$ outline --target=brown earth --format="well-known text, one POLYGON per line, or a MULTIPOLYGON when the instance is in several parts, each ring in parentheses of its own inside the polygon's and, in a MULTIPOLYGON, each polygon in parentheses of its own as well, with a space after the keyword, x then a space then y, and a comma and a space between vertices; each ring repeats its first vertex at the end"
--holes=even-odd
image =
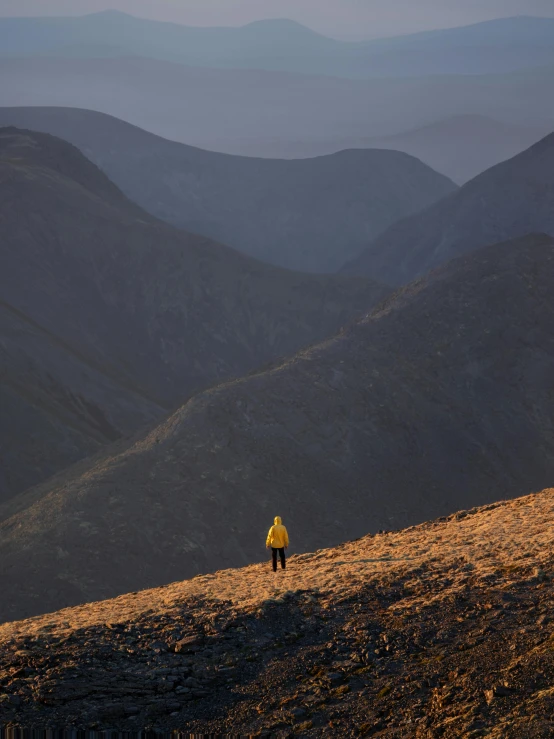
POLYGON ((333 549, 289 557, 287 570, 274 575, 266 563, 193 579, 0 627, 0 721, 13 728, 104 729, 132 731, 145 728, 215 735, 385 737, 389 739, 467 739, 484 736, 496 739, 548 739, 554 732, 554 634, 552 630, 554 489, 542 493, 466 511, 409 529, 366 536, 333 549))

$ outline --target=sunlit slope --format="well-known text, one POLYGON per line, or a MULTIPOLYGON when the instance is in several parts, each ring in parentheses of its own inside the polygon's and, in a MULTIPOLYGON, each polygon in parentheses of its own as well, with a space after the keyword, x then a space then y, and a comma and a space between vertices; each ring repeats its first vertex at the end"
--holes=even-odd
POLYGON ((426 737, 432 732, 450 739, 487 734, 495 739, 550 738, 554 729, 552 718, 554 666, 551 629, 554 504, 552 489, 537 494, 459 513, 409 529, 370 536, 333 548, 289 558, 287 571, 273 575, 267 563, 218 573, 0 627, 0 664, 4 698, 0 705, 0 720, 38 729, 53 725, 131 731, 147 726, 206 734, 230 733, 315 736, 349 736, 426 737))

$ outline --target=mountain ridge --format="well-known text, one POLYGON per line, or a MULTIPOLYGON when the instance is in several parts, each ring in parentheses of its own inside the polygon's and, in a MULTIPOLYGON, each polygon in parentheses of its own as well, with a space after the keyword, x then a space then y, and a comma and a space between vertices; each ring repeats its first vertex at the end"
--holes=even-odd
POLYGON ((504 18, 452 28, 367 41, 345 41, 322 35, 295 21, 277 18, 257 21, 238 27, 196 27, 146 19, 119 12, 100 12, 87 15, 50 18, 9 18, 0 22, 0 38, 4 54, 40 54, 45 52, 71 56, 95 55, 104 47, 121 56, 146 56, 198 66, 273 69, 301 73, 316 73, 351 78, 362 78, 428 74, 434 71, 461 72, 465 67, 474 73, 510 71, 552 62, 551 46, 554 35, 553 18, 518 17, 504 18), (124 28, 124 33, 115 33, 115 26, 124 28))
POLYGON ((390 284, 404 284, 459 255, 494 242, 515 238, 531 231, 540 231, 554 235, 554 220, 551 210, 554 182, 551 176, 550 162, 554 160, 554 134, 550 134, 526 150, 506 161, 494 166, 467 183, 457 192, 425 210, 394 225, 379 237, 355 260, 345 266, 341 272, 348 274, 371 274, 387 280, 390 284))
POLYGON ((279 501, 280 515, 295 522, 298 551, 308 551, 377 530, 403 527, 465 506, 486 504, 499 496, 543 487, 554 472, 554 435, 550 421, 549 373, 554 365, 553 304, 549 286, 554 268, 554 239, 538 235, 471 253, 395 294, 338 335, 267 369, 197 394, 169 418, 135 440, 104 451, 100 457, 2 507, 0 529, 0 585, 11 595, 0 608, 0 618, 7 619, 44 611, 248 562, 258 558, 258 541, 272 505, 279 501), (68 555, 59 560, 54 553, 58 545, 68 555))
POLYGON ((0 498, 12 496, 98 448, 97 427, 100 423, 109 441, 130 434, 167 413, 195 391, 250 370, 324 337, 369 308, 386 290, 364 280, 306 275, 270 267, 207 239, 178 230, 150 216, 129 200, 72 145, 48 135, 14 129, 0 129, 0 179, 4 195, 0 208, 5 242, 0 273, 0 299, 4 308, 1 313, 3 393, 3 400, 13 412, 4 417, 1 429, 5 452, 10 449, 10 464, 3 458, 4 473, 12 480, 0 488, 0 498), (86 427, 88 437, 76 444, 72 429, 86 427), (35 465, 25 462, 34 449, 35 465))
POLYGON ((478 114, 495 116, 508 123, 526 126, 542 125, 553 118, 548 102, 552 95, 552 66, 510 74, 470 76, 433 76, 397 79, 392 86, 380 80, 355 80, 267 71, 194 68, 145 58, 73 59, 71 63, 53 57, 37 59, 0 59, 0 96, 4 105, 53 105, 93 109, 124 119, 164 137, 208 149, 243 154, 272 152, 275 141, 322 140, 341 138, 383 136, 471 110, 478 114), (80 83, 84 76, 90 82, 85 90, 80 83))
MULTIPOLYGON (((246 155, 288 159, 309 158, 326 155, 347 149, 382 149, 402 151, 415 157, 436 171, 445 175, 461 186, 489 168, 518 154, 548 134, 553 126, 538 121, 532 125, 519 125, 495 119, 489 115, 471 114, 462 114, 443 118, 385 136, 361 136, 332 139, 265 141, 251 138, 241 144, 246 155)), ((236 149, 241 152, 241 145, 236 149)))
MULTIPOLYGON (((437 171, 443 172, 461 186, 484 171, 520 153, 545 135, 546 127, 525 127, 511 126, 489 117, 468 114, 454 117, 418 128, 408 132, 395 134, 383 141, 387 147, 394 147, 416 156, 437 171), (442 145, 439 136, 446 138, 442 145)), ((373 145, 378 146, 378 141, 373 145)))
POLYGON ((452 182, 406 154, 391 152, 345 152, 298 162, 247 158, 207 151, 162 139, 114 118, 90 111, 49 108, 43 109, 0 109, 0 123, 14 123, 67 138, 109 176, 130 198, 155 216, 178 227, 204 235, 264 261, 284 267, 311 272, 334 272, 351 256, 357 255, 365 243, 402 217, 420 210, 457 188, 452 182))

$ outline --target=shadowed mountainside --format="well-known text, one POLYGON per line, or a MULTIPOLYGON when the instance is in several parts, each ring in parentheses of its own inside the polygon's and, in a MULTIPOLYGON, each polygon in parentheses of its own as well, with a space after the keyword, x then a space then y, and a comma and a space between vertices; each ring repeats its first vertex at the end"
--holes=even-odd
POLYGON ((455 257, 482 246, 519 237, 531 232, 543 232, 554 236, 554 134, 551 134, 517 156, 488 170, 451 195, 421 213, 405 219, 394 225, 369 245, 361 255, 343 268, 343 273, 359 275, 363 274, 395 284, 407 283, 455 257))
POLYGON ((386 291, 366 280, 297 274, 265 265, 207 239, 177 230, 154 219, 131 202, 73 146, 49 135, 4 128, 0 132, 1 239, 0 282, 0 352, 2 384, 2 465, 0 499, 10 496, 123 434, 127 435, 184 401, 193 391, 244 373, 328 336, 355 317, 364 314, 386 291))
POLYGON ((0 125, 14 125, 53 134, 71 142, 96 164, 132 199, 154 215, 176 226, 208 236, 262 260, 293 269, 315 272, 334 272, 347 260, 356 257, 367 243, 395 222, 428 206, 455 190, 453 183, 413 158, 399 152, 347 151, 331 156, 299 161, 283 161, 238 157, 206 151, 162 139, 112 117, 90 111, 59 108, 0 108, 0 125))
POLYGON ((175 729, 190 735, 341 737, 378 736, 393 739, 417 739, 489 736, 493 739, 551 739, 554 729, 554 654, 550 614, 554 604, 552 536, 554 521, 554 490, 466 511, 402 531, 367 536, 334 548, 289 558, 287 570, 273 575, 266 564, 231 570, 56 613, 0 627, 0 720, 23 729, 68 726, 83 730, 118 730, 133 734, 147 725, 165 733, 175 729))
POLYGON ((325 37, 291 20, 272 19, 255 22, 242 27, 191 27, 142 19, 120 12, 109 11, 78 17, 38 18, 0 18, 0 47, 2 56, 114 57, 145 57, 203 67, 263 69, 308 74, 321 74, 350 78, 419 76, 437 74, 476 74, 505 72, 554 63, 554 19, 522 16, 495 20, 462 27, 360 42, 347 42, 325 37))
POLYGON ((75 342, 66 342, 18 310, 0 300, 0 405, 2 419, 0 425, 0 500, 47 478, 123 435, 127 436, 160 418, 166 411, 162 406, 125 382, 106 367, 83 354, 75 342))
POLYGON ((547 236, 530 236, 515 242, 488 247, 450 264, 393 296, 367 317, 335 337, 273 368, 196 395, 169 419, 133 444, 121 445, 94 462, 23 495, 0 509, 0 585, 4 593, 0 617, 12 619, 256 560, 260 555, 267 523, 277 512, 293 524, 295 551, 308 551, 382 528, 397 528, 523 490, 540 489, 554 473, 554 442, 552 376, 554 369, 554 241, 547 236))

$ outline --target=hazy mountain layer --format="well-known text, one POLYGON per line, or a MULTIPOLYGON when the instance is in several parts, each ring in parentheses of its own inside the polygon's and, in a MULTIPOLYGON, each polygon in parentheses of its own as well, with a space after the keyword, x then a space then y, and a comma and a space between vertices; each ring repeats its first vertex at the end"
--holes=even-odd
MULTIPOLYGON (((554 127, 554 123, 534 126, 524 126, 502 123, 491 118, 467 114, 445 119, 408 131, 386 137, 359 137, 331 140, 293 141, 275 140, 272 144, 264 140, 249 139, 236 147, 253 156, 271 156, 281 158, 296 158, 322 156, 346 149, 388 149, 402 151, 416 157, 437 171, 443 173, 459 184, 463 184, 489 168, 518 154, 548 134, 554 127)), ((27 109, 5 109, 6 113, 18 111, 27 109)), ((0 116, 4 110, 0 108, 0 116)))
POLYGON ((468 183, 457 192, 424 211, 394 225, 367 247, 360 257, 344 267, 344 273, 363 274, 395 284, 406 283, 457 256, 478 247, 507 239, 516 238, 533 231, 554 235, 554 134, 551 134, 521 154, 487 171, 468 183))
POLYGON ((266 529, 277 513, 292 527, 295 551, 309 551, 383 528, 396 528, 448 513, 464 505, 481 504, 525 490, 541 489, 554 473, 554 442, 552 376, 554 369, 554 241, 546 236, 534 236, 484 249, 451 264, 393 296, 368 317, 337 336, 274 368, 196 395, 164 423, 136 443, 109 453, 84 470, 63 476, 3 507, 0 531, 0 587, 11 595, 3 604, 5 618, 15 618, 258 560, 263 553, 266 529))
POLYGON ((256 22, 240 28, 197 28, 145 20, 114 11, 79 17, 57 18, 4 18, 0 20, 0 47, 2 56, 65 56, 69 58, 128 57, 139 56, 203 67, 260 69, 309 74, 322 74, 350 78, 419 76, 434 74, 475 74, 507 72, 554 63, 554 19, 527 17, 505 18, 464 27, 365 42, 351 43, 324 37, 291 20, 271 20, 256 22))
POLYGON ((336 141, 282 144, 281 156, 289 157, 322 155, 349 148, 370 148, 399 150, 416 157, 437 171, 443 173, 459 184, 463 184, 488 169, 516 155, 541 139, 554 128, 554 124, 531 127, 506 124, 483 116, 461 115, 388 137, 355 138, 336 141))
POLYGON ((80 730, 114 730, 134 734, 146 726, 193 735, 350 736, 386 736, 395 739, 423 739, 434 734, 450 739, 487 735, 495 739, 550 738, 554 730, 552 686, 554 667, 550 621, 552 602, 552 566, 551 530, 554 523, 554 490, 546 490, 539 494, 458 513, 408 530, 372 536, 313 553, 289 557, 287 571, 272 575, 266 563, 216 574, 0 627, 0 671, 3 691, 0 720, 23 729, 69 725, 80 730))
POLYGON ((147 59, 29 59, 0 59, 0 98, 5 106, 64 106, 93 109, 111 114, 162 136, 188 144, 231 153, 249 153, 264 154, 265 144, 270 155, 279 141, 320 141, 389 135, 425 125, 431 122, 468 113, 492 117, 502 122, 526 126, 542 126, 554 119, 554 75, 551 66, 503 75, 473 76, 469 75, 373 80, 353 80, 250 70, 227 70, 194 68, 147 59))
MULTIPOLYGON (((320 141, 269 141, 252 139, 242 142, 235 142, 235 149, 251 156, 269 156, 287 159, 322 156, 346 149, 390 149, 414 156, 437 171, 446 175, 461 185, 485 171, 525 150, 548 134, 554 127, 554 123, 534 126, 521 126, 505 123, 477 115, 458 115, 391 136, 360 137, 320 141)), ((7 110, 29 110, 8 108, 7 110)))
POLYGON ((0 269, 2 392, 2 472, 0 498, 5 498, 98 448, 99 444, 129 433, 186 399, 193 391, 249 371, 329 335, 373 305, 385 290, 365 280, 297 274, 264 265, 208 240, 177 230, 154 219, 132 203, 72 145, 47 135, 4 128, 0 132, 1 239, 0 269))
POLYGON ((0 125, 15 125, 58 135, 76 145, 93 161, 133 200, 155 215, 175 225, 213 238, 260 259, 289 268, 315 272, 336 271, 346 260, 356 257, 367 243, 402 217, 417 212, 455 190, 453 183, 413 158, 399 152, 347 151, 331 156, 299 161, 276 161, 232 156, 205 151, 162 139, 116 119, 90 111, 59 108, 0 108, 0 125))
POLYGON ((368 140, 367 144, 374 148, 396 149, 415 156, 460 184, 467 182, 486 170, 518 154, 532 145, 549 133, 554 127, 554 123, 549 127, 529 127, 510 125, 481 116, 466 115, 448 119, 412 131, 382 139, 368 140))

